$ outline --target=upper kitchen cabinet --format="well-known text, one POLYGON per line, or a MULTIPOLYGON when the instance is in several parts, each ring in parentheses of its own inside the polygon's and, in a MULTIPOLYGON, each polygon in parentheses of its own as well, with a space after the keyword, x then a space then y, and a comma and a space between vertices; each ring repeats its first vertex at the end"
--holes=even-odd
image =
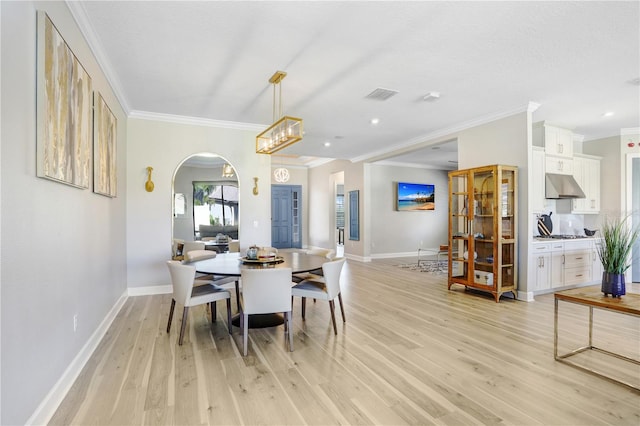
MULTIPOLYGON (((573 135, 571 130, 566 129, 550 125, 543 122, 538 122, 533 125, 533 137, 534 145, 540 146, 544 146, 546 155, 557 157, 562 157, 570 159, 573 157, 573 135)), ((571 170, 567 173, 571 174, 571 170)))
POLYGON ((572 213, 577 214, 598 214, 600 211, 600 169, 601 157, 579 154, 574 155, 574 170, 573 175, 576 181, 585 194, 585 198, 581 198, 572 200, 572 213))

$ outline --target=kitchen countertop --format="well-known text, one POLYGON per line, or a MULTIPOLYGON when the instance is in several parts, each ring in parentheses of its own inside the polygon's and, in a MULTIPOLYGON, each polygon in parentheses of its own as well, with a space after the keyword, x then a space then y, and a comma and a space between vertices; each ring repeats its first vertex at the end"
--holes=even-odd
POLYGON ((596 236, 591 237, 561 238, 551 238, 538 236, 534 236, 533 241, 533 243, 559 242, 576 241, 587 241, 598 240, 601 238, 599 237, 594 237, 596 236))

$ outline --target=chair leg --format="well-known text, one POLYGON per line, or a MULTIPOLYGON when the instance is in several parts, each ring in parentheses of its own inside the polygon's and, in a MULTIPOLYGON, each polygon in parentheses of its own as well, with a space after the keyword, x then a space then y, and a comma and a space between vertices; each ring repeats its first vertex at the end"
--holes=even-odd
POLYGON ((243 352, 244 356, 247 356, 248 350, 248 321, 249 323, 248 315, 243 313, 242 315, 243 319, 243 352))
POLYGON ((181 329, 179 339, 179 345, 182 345, 183 341, 184 332, 185 330, 187 321, 188 313, 189 308, 185 306, 183 311, 183 315, 181 329))
POLYGON ((305 319, 306 307, 306 297, 302 297, 301 304, 301 311, 303 320, 305 319))
POLYGON ((231 306, 231 302, 230 298, 228 298, 226 299, 227 311, 227 316, 228 328, 229 334, 232 334, 232 317, 231 306))
POLYGON ((341 295, 341 293, 339 293, 338 296, 340 306, 343 322, 346 322, 344 310, 343 303, 341 295))
POLYGON ((239 313, 240 311, 240 294, 239 285, 239 281, 235 281, 235 285, 236 297, 237 309, 239 313))
POLYGON ((172 299, 170 310, 167 327, 167 333, 169 333, 171 327, 175 304, 175 299, 172 299))
POLYGON ((211 309, 211 322, 214 323, 216 322, 217 318, 217 302, 215 301, 211 302, 210 301, 211 309))
POLYGON ((335 317, 335 305, 333 300, 330 300, 329 303, 331 313, 331 317, 334 330, 334 334, 338 335, 337 334, 337 329, 335 317))
POLYGON ((292 318, 293 316, 292 311, 287 312, 289 313, 285 313, 286 317, 285 319, 288 323, 288 333, 289 341, 290 351, 293 352, 293 327, 292 318))

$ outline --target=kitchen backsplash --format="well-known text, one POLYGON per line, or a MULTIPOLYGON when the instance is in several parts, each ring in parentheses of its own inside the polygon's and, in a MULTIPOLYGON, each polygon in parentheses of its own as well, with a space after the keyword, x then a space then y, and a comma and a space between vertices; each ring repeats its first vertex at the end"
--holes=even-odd
MULTIPOLYGON (((556 213, 555 202, 547 203, 549 210, 545 211, 545 215, 551 213, 551 218, 553 226, 552 234, 577 235, 585 235, 584 230, 585 224, 584 215, 576 214, 572 214, 556 213)), ((537 227, 537 219, 539 215, 534 214, 534 219, 532 222, 533 226, 532 233, 534 236, 539 234, 537 227)))

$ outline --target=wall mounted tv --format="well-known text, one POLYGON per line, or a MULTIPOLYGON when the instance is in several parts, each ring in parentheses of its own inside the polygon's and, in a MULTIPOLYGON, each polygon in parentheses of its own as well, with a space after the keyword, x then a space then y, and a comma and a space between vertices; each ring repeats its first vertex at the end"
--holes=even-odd
POLYGON ((435 210, 435 185, 431 184, 421 184, 402 182, 397 182, 397 198, 396 207, 398 211, 424 211, 435 210))

